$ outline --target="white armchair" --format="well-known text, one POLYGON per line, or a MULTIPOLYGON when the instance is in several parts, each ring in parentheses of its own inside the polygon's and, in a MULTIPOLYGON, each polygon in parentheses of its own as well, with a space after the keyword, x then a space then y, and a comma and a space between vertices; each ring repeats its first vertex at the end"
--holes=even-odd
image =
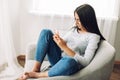
MULTIPOLYGON (((89 65, 78 72, 77 73, 70 76, 62 76, 50 77, 46 78, 34 79, 27 79, 30 80, 109 80, 111 73, 113 69, 114 61, 115 53, 115 49, 106 41, 102 41, 98 50, 96 53, 95 57, 93 59, 89 65)), ((30 71, 34 63, 35 48, 36 46, 35 44, 31 44, 27 49, 26 57, 25 70, 26 71, 30 71)), ((42 66, 42 70, 45 65, 49 65, 49 62, 46 60, 45 60, 42 66)))

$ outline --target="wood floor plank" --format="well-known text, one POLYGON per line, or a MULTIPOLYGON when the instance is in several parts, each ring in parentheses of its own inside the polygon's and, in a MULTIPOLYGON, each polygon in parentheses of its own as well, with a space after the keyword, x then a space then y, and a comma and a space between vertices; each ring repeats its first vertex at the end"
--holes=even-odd
POLYGON ((120 80, 120 61, 115 61, 113 71, 111 75, 110 80, 120 80))

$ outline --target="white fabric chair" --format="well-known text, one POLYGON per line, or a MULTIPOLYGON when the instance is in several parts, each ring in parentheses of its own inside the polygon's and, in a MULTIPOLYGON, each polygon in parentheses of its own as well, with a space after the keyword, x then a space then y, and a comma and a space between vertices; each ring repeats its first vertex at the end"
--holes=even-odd
MULTIPOLYGON (((111 73, 113 69, 115 54, 115 49, 106 41, 102 41, 98 50, 96 53, 95 57, 93 59, 89 65, 78 72, 70 76, 62 76, 50 77, 46 78, 32 79, 27 79, 30 80, 109 80, 111 73)), ((34 59, 35 51, 36 44, 31 44, 27 49, 26 57, 26 61, 24 71, 30 71, 34 63, 34 59)), ((44 66, 49 65, 49 62, 46 60, 45 60, 42 66, 42 70, 44 66)))

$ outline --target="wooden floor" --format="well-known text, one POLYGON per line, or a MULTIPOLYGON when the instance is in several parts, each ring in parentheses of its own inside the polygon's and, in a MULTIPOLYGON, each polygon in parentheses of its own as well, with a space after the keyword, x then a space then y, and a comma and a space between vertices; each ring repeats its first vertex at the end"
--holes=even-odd
POLYGON ((112 74, 110 78, 110 80, 120 80, 120 62, 116 62, 114 65, 114 68, 112 74))

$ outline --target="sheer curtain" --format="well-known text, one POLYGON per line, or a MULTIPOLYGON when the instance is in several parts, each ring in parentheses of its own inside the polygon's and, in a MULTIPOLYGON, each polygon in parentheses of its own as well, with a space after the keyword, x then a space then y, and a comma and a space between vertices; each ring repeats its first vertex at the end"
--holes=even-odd
POLYGON ((30 8, 30 12, 34 14, 36 14, 45 18, 41 20, 45 20, 49 21, 47 25, 46 25, 44 21, 42 21, 43 23, 43 25, 50 26, 48 27, 53 29, 55 28, 59 29, 60 27, 60 30, 64 32, 66 28, 66 27, 71 26, 72 26, 71 21, 73 24, 74 19, 73 16, 73 12, 76 7, 84 3, 87 3, 93 6, 95 10, 97 17, 99 27, 102 33, 109 42, 114 46, 114 43, 117 24, 119 18, 120 0, 58 0, 60 1, 56 0, 31 0, 32 2, 32 7, 30 8), (48 18, 44 16, 49 16, 48 18))
POLYGON ((12 38, 12 34, 11 30, 10 21, 9 16, 10 18, 9 11, 8 0, 0 0, 0 80, 4 80, 4 78, 6 79, 8 75, 10 77, 7 79, 13 79, 13 80, 16 78, 10 78, 11 75, 11 77, 13 76, 17 77, 16 74, 20 74, 21 71, 19 70, 23 70, 22 69, 18 63, 16 58, 16 54, 12 38))

